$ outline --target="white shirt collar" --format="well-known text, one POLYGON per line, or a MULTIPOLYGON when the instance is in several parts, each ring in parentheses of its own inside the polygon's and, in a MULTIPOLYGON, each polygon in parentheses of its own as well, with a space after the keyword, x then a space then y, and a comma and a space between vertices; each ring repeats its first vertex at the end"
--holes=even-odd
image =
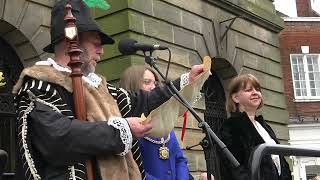
MULTIPOLYGON (((56 63, 52 58, 48 58, 48 59, 43 61, 39 61, 34 64, 39 65, 44 65, 51 66, 57 70, 59 71, 71 73, 71 69, 68 67, 64 67, 56 63)), ((94 87, 98 88, 102 81, 102 77, 101 79, 97 74, 93 73, 89 73, 87 76, 83 76, 82 79, 89 84, 94 87)))

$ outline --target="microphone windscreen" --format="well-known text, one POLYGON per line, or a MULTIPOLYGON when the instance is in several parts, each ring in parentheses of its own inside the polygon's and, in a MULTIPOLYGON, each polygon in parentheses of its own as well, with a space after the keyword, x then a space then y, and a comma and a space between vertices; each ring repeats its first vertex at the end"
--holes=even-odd
POLYGON ((125 55, 129 55, 137 53, 136 52, 136 48, 135 50, 134 44, 138 42, 137 41, 132 39, 124 39, 120 40, 120 41, 118 45, 118 48, 121 53, 125 55))

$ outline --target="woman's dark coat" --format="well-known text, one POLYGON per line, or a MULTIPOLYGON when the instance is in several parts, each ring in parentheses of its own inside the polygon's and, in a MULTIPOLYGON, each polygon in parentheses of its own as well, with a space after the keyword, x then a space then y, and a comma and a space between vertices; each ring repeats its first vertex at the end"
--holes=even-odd
MULTIPOLYGON (((234 112, 236 113, 231 113, 231 117, 226 120, 223 124, 220 130, 220 134, 221 140, 225 143, 227 147, 239 162, 240 163, 240 167, 236 169, 231 167, 227 159, 222 155, 221 167, 221 180, 249 180, 250 176, 249 163, 250 165, 249 159, 251 152, 259 145, 265 143, 265 142, 256 129, 245 112, 234 112)), ((275 165, 270 155, 268 155, 262 158, 260 169, 261 180, 290 180, 292 179, 288 164, 282 155, 280 157, 281 171, 281 175, 279 176, 275 165)), ((269 125, 268 125, 261 115, 255 118, 269 134, 272 139, 278 144, 280 144, 275 134, 269 125)))

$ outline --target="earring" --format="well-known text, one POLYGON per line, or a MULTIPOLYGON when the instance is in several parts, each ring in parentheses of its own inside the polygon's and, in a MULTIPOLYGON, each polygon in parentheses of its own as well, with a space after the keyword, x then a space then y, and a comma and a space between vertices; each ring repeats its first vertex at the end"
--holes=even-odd
POLYGON ((240 112, 239 107, 239 103, 237 103, 235 104, 236 108, 236 112, 240 112))

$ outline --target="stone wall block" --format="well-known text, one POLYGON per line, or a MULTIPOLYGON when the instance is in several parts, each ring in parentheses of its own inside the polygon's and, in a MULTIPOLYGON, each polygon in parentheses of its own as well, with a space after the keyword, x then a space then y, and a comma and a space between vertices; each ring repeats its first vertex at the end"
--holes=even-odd
POLYGON ((201 28, 203 33, 203 37, 206 45, 208 49, 208 55, 210 55, 210 57, 214 57, 220 55, 220 48, 221 50, 220 42, 219 37, 220 39, 220 30, 218 27, 218 22, 214 20, 211 21, 202 19, 204 20, 202 20, 201 28))
POLYGON ((17 45, 15 49, 18 56, 19 56, 21 60, 24 60, 36 57, 37 55, 38 57, 38 55, 37 51, 36 51, 31 43, 26 43, 22 44, 18 46, 17 45))
POLYGON ((203 158, 204 160, 204 154, 202 157, 202 151, 184 151, 184 154, 188 160, 188 163, 189 171, 193 172, 195 171, 199 171, 199 167, 198 163, 199 159, 203 158))
POLYGON ((152 7, 153 0, 128 0, 128 7, 139 11, 149 15, 152 16, 153 14, 153 5, 152 7))
MULTIPOLYGON (((181 75, 182 74, 187 72, 190 70, 188 70, 184 67, 180 65, 172 64, 171 63, 168 75, 168 78, 173 80, 180 77, 181 75)), ((157 63, 161 72, 165 73, 166 71, 167 66, 167 62, 162 61, 158 61, 157 63)))
POLYGON ((41 54, 43 51, 42 49, 49 44, 50 44, 51 40, 49 39, 50 35, 50 29, 46 27, 42 26, 41 26, 35 34, 32 40, 32 45, 33 43, 35 50, 39 53, 37 54, 41 54))
MULTIPOLYGON (((178 47, 170 44, 171 45, 161 42, 158 43, 161 44, 161 45, 169 47, 169 48, 171 51, 171 62, 175 62, 176 63, 181 64, 187 67, 190 67, 189 59, 189 55, 188 51, 178 47)), ((169 57, 168 51, 156 51, 155 50, 154 55, 162 59, 167 61, 169 57)))
POLYGON ((53 7, 54 5, 57 1, 58 0, 28 0, 28 1, 37 3, 38 4, 49 7, 53 7))
POLYGON ((42 12, 47 11, 49 10, 46 7, 38 5, 39 4, 29 3, 29 4, 26 10, 19 28, 25 35, 27 37, 32 40, 33 36, 39 28, 42 22, 43 22, 42 20, 44 17, 42 12))
POLYGON ((23 15, 26 8, 29 3, 24 0, 7 0, 6 3, 4 12, 3 17, 4 20, 16 27, 18 27, 21 19, 22 14, 23 15))
POLYGON ((129 27, 129 12, 127 11, 121 11, 121 12, 109 15, 98 19, 97 22, 99 25, 102 31, 112 36, 113 34, 117 34, 121 32, 127 31, 129 27))
POLYGON ((242 73, 249 73, 249 72, 255 76, 256 76, 260 83, 262 87, 267 88, 267 89, 282 93, 284 92, 283 88, 282 79, 278 77, 271 76, 267 74, 257 71, 250 71, 246 68, 242 73), (273 84, 272 85, 272 86, 269 85, 273 84))
POLYGON ((195 34, 195 49, 197 50, 201 57, 207 56, 209 55, 208 48, 206 42, 204 38, 204 36, 197 34, 195 34))
POLYGON ((257 112, 262 115, 267 120, 279 123, 287 123, 289 118, 289 115, 287 110, 286 109, 282 109, 276 108, 272 106, 266 105, 265 105, 257 112))
POLYGON ((201 55, 197 53, 199 52, 191 51, 189 53, 189 61, 190 67, 194 65, 201 64, 203 63, 203 57, 207 55, 208 54, 201 55))
POLYGON ((202 33, 202 28, 201 30, 202 24, 202 18, 192 13, 190 13, 186 11, 182 11, 182 26, 184 27, 192 30, 199 33, 202 33))
POLYGON ((144 29, 143 20, 144 22, 144 17, 141 15, 137 13, 129 13, 129 28, 133 30, 134 31, 140 32, 141 33, 145 33, 144 29))
POLYGON ((162 21, 150 18, 145 18, 144 21, 144 26, 145 34, 156 37, 163 40, 170 42, 172 42, 173 36, 172 25, 162 21))
POLYGON ((262 88, 262 92, 264 99, 264 103, 268 105, 284 109, 286 108, 286 103, 285 98, 282 93, 277 93, 269 90, 263 89, 262 88))
POLYGON ((157 17, 164 20, 179 26, 181 26, 182 22, 181 23, 182 16, 181 18, 182 11, 176 7, 173 6, 164 2, 158 0, 154 0, 156 1, 153 1, 153 16, 157 17))
POLYGON ((5 5, 6 1, 5 0, 1 0, 0 3, 0 19, 4 18, 2 17, 4 12, 5 5))
MULTIPOLYGON (((176 136, 179 142, 180 146, 184 149, 187 147, 185 146, 190 146, 198 143, 203 139, 205 135, 203 133, 202 134, 200 128, 199 130, 189 129, 186 130, 184 138, 184 140, 182 143, 180 138, 181 136, 181 129, 175 129, 176 136)), ((198 146, 192 149, 196 150, 201 150, 202 148, 198 146)))
POLYGON ((283 125, 270 122, 269 124, 276 134, 276 137, 277 135, 278 139, 283 140, 289 139, 289 133, 287 129, 287 127, 283 126, 283 125))
MULTIPOLYGON (((182 116, 178 117, 178 118, 175 122, 175 127, 177 127, 182 128, 183 126, 184 121, 184 117, 182 116)), ((192 119, 188 118, 187 117, 186 126, 188 128, 193 128, 192 123, 193 125, 193 123, 192 119)))
POLYGON ((241 60, 239 59, 244 59, 247 61, 244 61, 242 65, 268 73, 278 77, 282 77, 282 72, 281 67, 279 63, 271 60, 246 51, 242 49, 237 49, 237 61, 241 60))
POLYGON ((174 33, 174 43, 178 44, 185 47, 192 49, 195 49, 195 44, 194 33, 191 32, 181 28, 174 27, 173 29, 174 33))

